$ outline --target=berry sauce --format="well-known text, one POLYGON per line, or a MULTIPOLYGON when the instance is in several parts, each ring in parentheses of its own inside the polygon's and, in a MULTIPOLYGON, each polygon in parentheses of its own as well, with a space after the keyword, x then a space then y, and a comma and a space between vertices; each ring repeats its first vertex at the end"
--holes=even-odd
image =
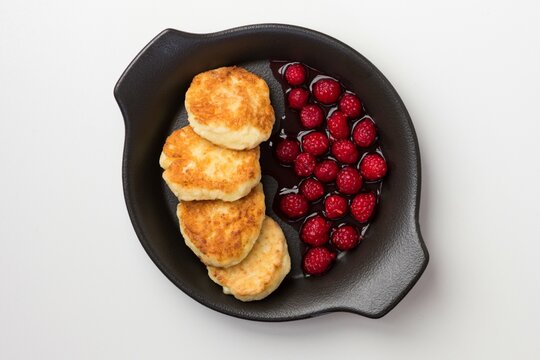
MULTIPOLYGON (((285 114, 276 114, 277 118, 281 115, 279 131, 275 132, 269 140, 261 145, 261 161, 263 174, 273 177, 278 182, 278 192, 273 200, 272 205, 274 212, 281 218, 299 231, 306 219, 316 214, 324 215, 324 199, 331 194, 338 194, 346 198, 349 205, 356 194, 350 195, 339 193, 335 181, 330 183, 324 183, 325 195, 315 201, 310 203, 307 215, 298 219, 289 219, 280 208, 280 199, 284 194, 293 193, 299 193, 299 188, 302 181, 313 176, 305 177, 298 176, 294 173, 292 164, 281 163, 275 153, 277 144, 284 139, 297 140, 300 145, 304 136, 315 131, 326 133, 328 137, 330 146, 326 153, 316 156, 318 163, 326 158, 336 160, 331 153, 331 146, 335 141, 328 130, 327 123, 328 116, 338 109, 339 100, 335 103, 327 105, 317 101, 311 91, 315 82, 321 79, 328 78, 338 81, 341 87, 341 97, 345 94, 355 94, 343 86, 342 82, 302 63, 306 71, 306 76, 303 84, 292 86, 287 83, 284 74, 287 66, 298 63, 283 61, 271 61, 270 66, 274 76, 281 85, 283 90, 285 106, 285 114), (309 91, 309 97, 308 104, 316 104, 323 110, 324 118, 322 125, 314 129, 305 129, 300 120, 300 110, 291 109, 287 101, 287 94, 294 88, 301 87, 309 91)), ((349 212, 344 217, 337 219, 329 219, 333 229, 346 224, 354 226, 362 237, 364 237, 370 223, 361 223, 354 219, 349 212)), ((376 152, 384 157, 378 133, 376 138, 371 146, 364 148, 356 146, 360 156, 354 164, 344 164, 337 161, 340 169, 347 165, 359 169, 360 163, 365 155, 376 152)), ((377 196, 377 204, 380 199, 383 180, 369 182, 364 178, 360 192, 371 191, 377 196)), ((352 134, 356 124, 365 119, 375 122, 362 102, 362 110, 361 115, 353 119, 349 119, 350 132, 347 138, 352 141, 352 134)), ((329 243, 325 245, 332 251, 340 252, 329 243)), ((304 244, 306 252, 310 247, 304 244)))

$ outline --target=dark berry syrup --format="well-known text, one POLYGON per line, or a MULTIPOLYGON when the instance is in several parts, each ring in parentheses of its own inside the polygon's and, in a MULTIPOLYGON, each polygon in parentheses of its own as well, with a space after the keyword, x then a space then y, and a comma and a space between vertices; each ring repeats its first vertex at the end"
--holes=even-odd
MULTIPOLYGON (((278 191, 272 203, 274 212, 281 218, 299 231, 306 219, 316 214, 325 216, 324 205, 324 198, 332 194, 339 194, 347 199, 349 207, 356 194, 348 195, 339 193, 335 182, 323 183, 326 195, 311 203, 307 215, 299 219, 289 219, 280 208, 280 200, 283 195, 290 193, 299 193, 299 188, 302 181, 308 178, 317 178, 313 175, 306 177, 301 177, 295 174, 292 164, 286 164, 280 163, 275 150, 280 141, 286 138, 296 140, 302 145, 302 138, 307 134, 314 131, 320 131, 326 133, 330 144, 328 152, 317 157, 317 163, 325 159, 337 160, 331 153, 332 144, 336 141, 329 132, 326 121, 333 112, 338 110, 339 98, 335 103, 325 104, 317 100, 313 93, 313 85, 319 80, 328 78, 339 82, 341 89, 341 98, 345 93, 356 95, 336 79, 308 66, 303 64, 306 74, 305 80, 302 84, 292 86, 286 81, 285 72, 288 66, 298 63, 286 61, 271 61, 270 66, 274 76, 281 85, 283 90, 285 107, 285 114, 276 114, 276 118, 281 115, 280 128, 268 141, 261 144, 261 162, 263 166, 263 172, 275 178, 278 184, 278 191), (317 104, 323 111, 325 120, 321 126, 315 129, 305 129, 300 120, 300 110, 292 109, 288 104, 287 94, 295 87, 302 87, 309 91, 309 97, 308 104, 317 104)), ((337 219, 328 219, 332 224, 332 230, 348 223, 356 228, 362 240, 365 236, 371 220, 365 223, 360 223, 352 216, 349 208, 348 212, 344 217, 337 219)), ((379 135, 377 134, 374 143, 368 147, 356 147, 360 155, 354 164, 344 164, 337 161, 339 168, 350 166, 358 170, 364 156, 371 153, 377 153, 384 157, 381 147, 379 135)), ((373 192, 376 196, 378 204, 380 200, 383 180, 371 181, 364 179, 360 192, 373 192)), ((350 131, 347 139, 353 141, 352 133, 356 125, 364 119, 373 121, 362 101, 360 116, 348 119, 350 131)), ((329 242, 325 246, 333 252, 340 252, 329 242)), ((305 244, 304 252, 308 250, 309 245, 305 244)))

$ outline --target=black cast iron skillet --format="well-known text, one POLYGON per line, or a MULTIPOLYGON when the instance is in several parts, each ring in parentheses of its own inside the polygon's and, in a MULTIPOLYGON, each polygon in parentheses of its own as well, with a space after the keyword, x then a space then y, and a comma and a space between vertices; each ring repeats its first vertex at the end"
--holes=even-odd
POLYGON ((246 319, 266 321, 294 320, 336 311, 346 311, 374 318, 382 317, 400 301, 420 277, 428 262, 428 253, 421 237, 418 221, 421 173, 418 144, 411 120, 401 99, 386 78, 365 58, 350 47, 324 34, 295 26, 272 24, 263 24, 237 28, 210 34, 192 34, 169 29, 162 32, 145 47, 127 68, 115 87, 114 94, 125 120, 126 134, 123 164, 123 181, 126 203, 135 230, 144 248, 161 271, 178 287, 197 301, 219 312, 246 319), (386 157, 389 161, 390 174, 385 181, 377 216, 361 245, 342 259, 327 275, 319 278, 306 278, 302 275, 297 232, 271 212, 271 203, 277 186, 271 177, 263 177, 268 213, 281 224, 288 239, 293 266, 291 272, 276 292, 260 302, 243 303, 222 293, 221 287, 209 280, 205 268, 184 244, 175 214, 177 201, 162 180, 158 160, 165 138, 172 130, 185 125, 184 95, 193 77, 203 71, 227 65, 243 66, 260 75, 269 83, 277 119, 283 114, 283 96, 281 88, 270 72, 269 59, 300 61, 339 79, 349 88, 358 94, 377 123, 386 157))

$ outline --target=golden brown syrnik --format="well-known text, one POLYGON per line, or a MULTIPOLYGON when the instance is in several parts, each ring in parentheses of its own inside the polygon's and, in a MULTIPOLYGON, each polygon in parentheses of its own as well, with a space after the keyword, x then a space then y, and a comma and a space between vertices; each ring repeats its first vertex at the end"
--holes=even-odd
POLYGON ((204 264, 219 267, 227 267, 238 264, 247 256, 259 236, 265 215, 265 199, 262 184, 258 184, 247 196, 232 202, 226 202, 219 200, 195 201, 181 201, 177 208, 177 214, 181 231, 185 242, 204 264))
POLYGON ((290 270, 291 263, 286 240, 282 230, 278 224, 271 217, 266 217, 259 237, 249 255, 240 263, 234 266, 226 268, 219 268, 208 266, 208 273, 211 279, 222 286, 224 293, 231 294, 236 298, 242 301, 248 301, 259 300, 267 296, 275 290, 281 283, 290 270))
POLYGON ((264 80, 256 75, 242 68, 233 66, 234 67, 223 67, 204 72, 195 76, 186 94, 185 105, 188 115, 188 120, 194 131, 201 136, 218 145, 233 149, 241 150, 254 148, 269 138, 275 121, 274 111, 270 101, 268 86, 264 80))
POLYGON ((219 199, 225 201, 235 201, 248 194, 254 186, 260 182, 261 172, 259 161, 259 148, 243 151, 227 149, 216 145, 196 134, 189 125, 173 132, 167 139, 160 158, 160 165, 164 170, 163 177, 173 193, 181 200, 187 201, 198 200, 212 200, 219 199))

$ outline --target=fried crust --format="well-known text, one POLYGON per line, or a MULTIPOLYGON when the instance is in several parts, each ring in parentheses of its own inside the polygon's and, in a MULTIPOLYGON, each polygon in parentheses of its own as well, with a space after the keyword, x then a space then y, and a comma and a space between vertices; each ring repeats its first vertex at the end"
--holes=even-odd
POLYGON ((259 184, 246 196, 236 201, 226 202, 218 200, 196 201, 181 201, 177 208, 177 213, 181 231, 186 243, 204 264, 219 267, 228 267, 238 264, 248 255, 259 236, 265 215, 265 199, 262 184, 259 184))
POLYGON ((222 286, 225 294, 231 294, 240 301, 249 301, 260 300, 264 298, 274 291, 281 283, 290 270, 290 259, 286 240, 281 228, 274 220, 267 216, 264 220, 260 235, 248 256, 243 261, 236 265, 228 268, 207 267, 209 276, 213 281, 222 286))
POLYGON ((204 72, 195 76, 186 94, 185 105, 188 115, 188 120, 196 133, 219 145, 234 149, 251 149, 269 138, 275 119, 274 111, 270 101, 268 86, 264 80, 256 75, 240 67, 223 67, 204 72))
POLYGON ((259 161, 260 151, 258 147, 250 150, 240 151, 220 147, 197 135, 189 125, 173 132, 167 139, 160 158, 160 165, 164 169, 163 178, 177 197, 181 200, 187 201, 196 200, 213 200, 218 199, 226 201, 235 201, 248 194, 254 186, 260 182, 261 172, 259 161))

